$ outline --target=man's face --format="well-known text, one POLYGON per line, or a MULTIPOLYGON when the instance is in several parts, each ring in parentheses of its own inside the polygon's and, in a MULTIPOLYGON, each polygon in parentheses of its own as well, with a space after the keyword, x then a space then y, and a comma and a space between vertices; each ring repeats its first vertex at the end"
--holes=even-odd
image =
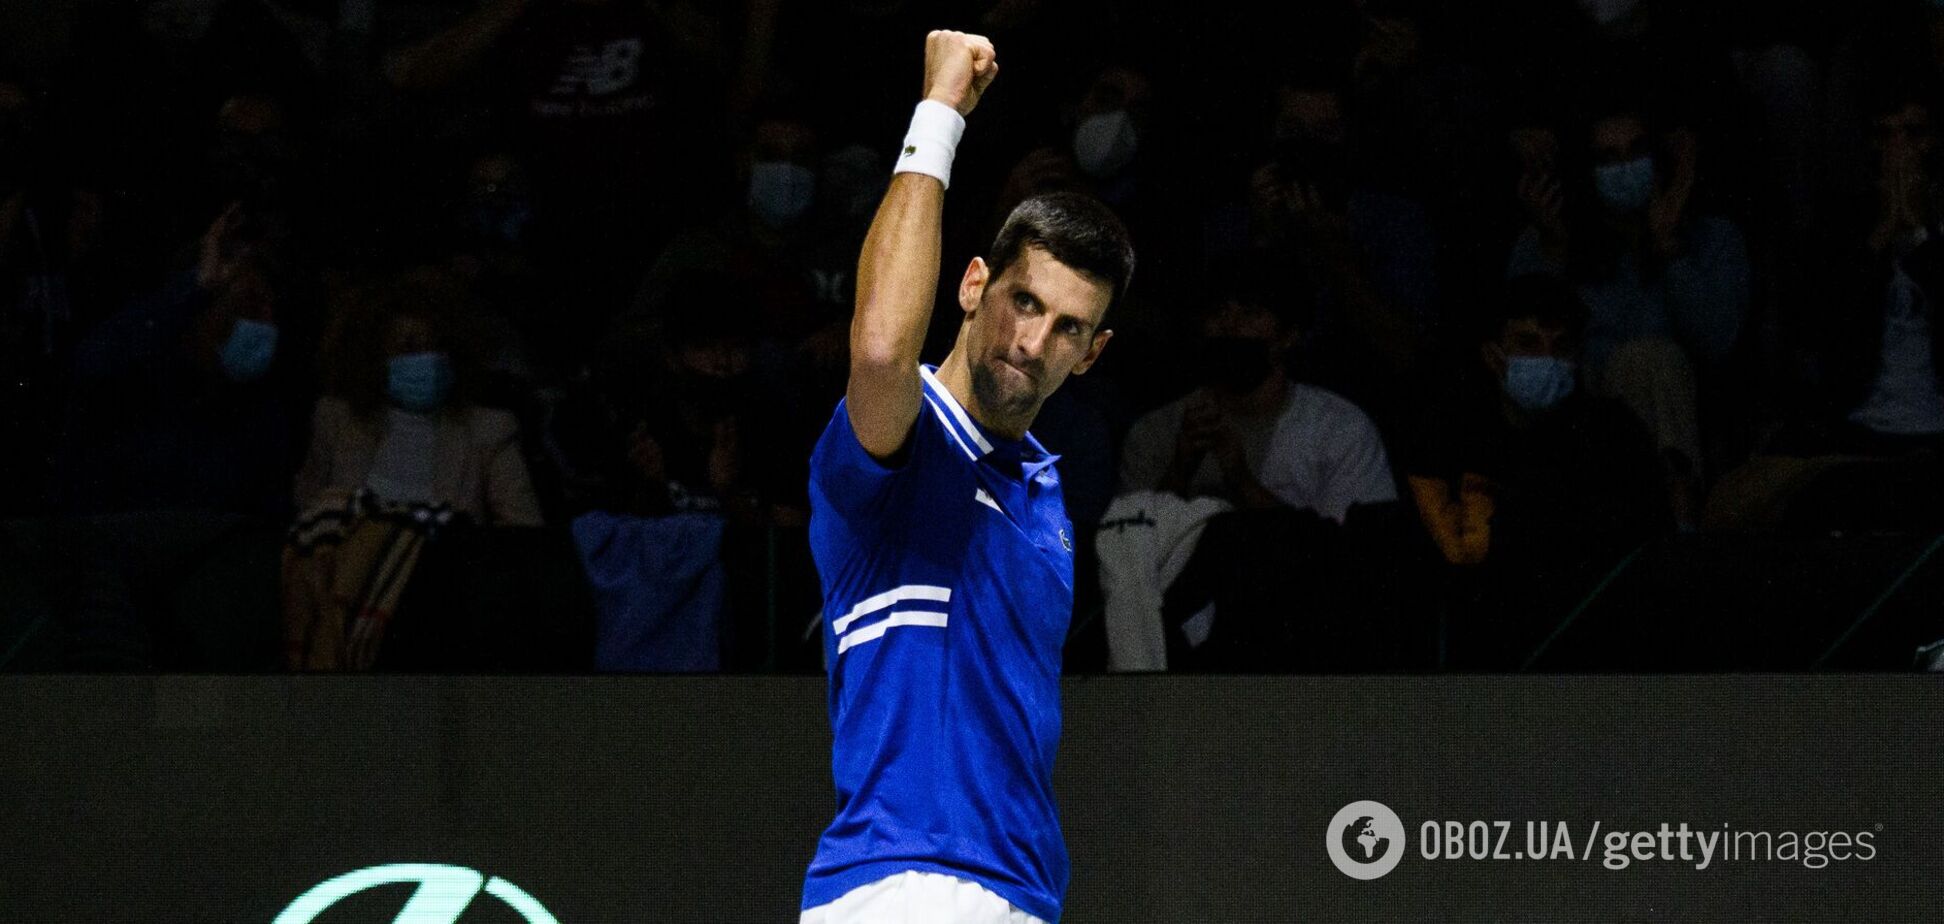
POLYGON ((1196 380, 1220 393, 1235 396, 1250 393, 1282 369, 1282 356, 1295 345, 1298 333, 1294 326, 1284 324, 1272 310, 1247 300, 1229 299, 1202 316, 1198 325, 1199 339, 1191 363, 1196 380))
POLYGON ((1512 356, 1545 356, 1568 361, 1577 361, 1580 342, 1562 323, 1542 323, 1536 318, 1520 318, 1507 321, 1502 328, 1498 339, 1484 344, 1481 356, 1497 378, 1504 378, 1508 358, 1512 356))
POLYGON ((990 279, 984 260, 975 257, 960 286, 960 306, 968 313, 966 341, 973 391, 981 408, 1007 418, 1028 420, 1069 374, 1083 374, 1097 359, 1112 333, 1099 327, 1112 295, 1111 284, 1062 264, 1043 249, 1029 246, 997 279, 990 279))
POLYGON ((417 353, 437 351, 441 349, 437 328, 430 319, 411 315, 402 315, 390 319, 387 323, 382 343, 384 353, 389 358, 417 353))
POLYGON ((1079 102, 1078 115, 1082 118, 1119 109, 1125 109, 1138 125, 1144 125, 1152 114, 1152 87, 1150 81, 1140 73, 1121 67, 1113 67, 1105 70, 1096 76, 1079 102))
POLYGON ((1652 153, 1652 141, 1644 124, 1634 116, 1609 116, 1596 121, 1591 129, 1590 144, 1594 160, 1597 164, 1606 165, 1618 164, 1634 160, 1652 153))
POLYGON ((771 119, 755 126, 746 155, 747 163, 768 162, 787 162, 809 167, 815 167, 816 136, 813 129, 806 123, 785 119, 771 119))
POLYGON ((1322 144, 1340 144, 1348 137, 1340 94, 1326 90, 1283 86, 1277 92, 1278 103, 1274 128, 1276 137, 1322 144))
POLYGON ((278 321, 275 303, 275 293, 267 276, 259 270, 246 265, 240 268, 215 292, 199 318, 196 334, 206 355, 213 357, 219 354, 238 320, 244 319, 274 324, 278 321))
POLYGON ((1925 106, 1912 103, 1895 112, 1884 114, 1873 120, 1870 141, 1872 149, 1878 153, 1893 152, 1912 155, 1921 162, 1933 155, 1937 144, 1936 136, 1932 129, 1930 114, 1925 106))

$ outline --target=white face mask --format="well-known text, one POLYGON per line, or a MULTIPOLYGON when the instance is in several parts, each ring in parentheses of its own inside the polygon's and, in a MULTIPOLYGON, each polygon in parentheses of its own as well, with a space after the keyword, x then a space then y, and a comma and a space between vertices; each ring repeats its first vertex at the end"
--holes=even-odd
POLYGON ((782 228, 793 223, 808 211, 815 193, 816 175, 810 168, 789 162, 760 162, 752 165, 747 204, 756 215, 772 228, 782 228))
POLYGON ((1104 178, 1120 172, 1133 160, 1138 148, 1138 138, 1130 116, 1125 109, 1117 109, 1087 117, 1076 128, 1074 138, 1074 153, 1079 166, 1094 178, 1104 178))

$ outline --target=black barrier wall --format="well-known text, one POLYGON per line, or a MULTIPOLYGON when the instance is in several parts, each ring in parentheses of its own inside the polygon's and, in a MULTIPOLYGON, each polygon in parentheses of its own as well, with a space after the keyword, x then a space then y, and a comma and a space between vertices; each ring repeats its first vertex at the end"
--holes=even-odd
MULTIPOLYGON (((1069 680, 1056 782, 1074 870, 1064 922, 1909 920, 1944 907, 1943 687, 1932 677, 1794 676, 1325 678, 1109 677, 1069 680), (1376 880, 1351 879, 1327 855, 1334 815, 1359 799, 1380 802, 1398 815, 1405 838, 1396 868, 1376 880), (1769 859, 1637 859, 1629 837, 1612 869, 1609 835, 1659 831, 1661 826, 1769 834, 1769 859), (1524 848, 1528 821, 1569 832, 1574 858, 1443 859, 1477 831, 1485 821, 1489 853, 1524 848), (1846 833, 1845 859, 1776 857, 1782 834, 1846 833), (1425 859, 1424 822, 1460 822, 1461 837, 1428 839, 1441 859, 1425 859)), ((390 863, 444 864, 514 885, 559 922, 794 922, 803 868, 832 809, 823 682, 814 678, 41 677, 0 677, 7 729, 0 751, 0 920, 28 922, 271 922, 319 883, 390 863)), ((395 921, 413 889, 396 883, 352 894, 314 916, 320 924, 395 921)), ((529 920, 493 893, 462 903, 461 924, 529 920)))

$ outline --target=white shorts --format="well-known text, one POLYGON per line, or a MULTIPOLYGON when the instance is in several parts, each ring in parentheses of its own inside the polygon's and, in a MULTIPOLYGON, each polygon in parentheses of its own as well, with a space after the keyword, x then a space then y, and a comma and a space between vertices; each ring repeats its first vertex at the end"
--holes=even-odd
POLYGON ((1046 924, 975 882, 943 874, 918 871, 905 871, 850 890, 835 901, 803 911, 798 924, 1046 924))

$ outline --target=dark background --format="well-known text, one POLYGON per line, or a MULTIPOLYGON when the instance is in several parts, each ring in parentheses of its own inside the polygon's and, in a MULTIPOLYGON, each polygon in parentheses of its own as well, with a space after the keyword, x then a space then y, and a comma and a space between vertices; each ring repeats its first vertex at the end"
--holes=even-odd
MULTIPOLYGON (((1111 677, 1068 680, 1056 783, 1073 869, 1065 922, 1510 921, 1835 921, 1923 919, 1944 899, 1944 830, 1939 687, 1918 677, 1671 676, 1652 679, 1531 676, 1423 679, 1111 677), (1795 862, 1637 863, 1613 872, 1593 861, 1425 861, 1417 855, 1417 826, 1426 819, 1489 820, 1565 820, 1581 843, 1594 819, 1604 831, 1677 827, 1804 831, 1875 831, 1876 858, 1807 869, 1795 862), (1392 807, 1410 835, 1406 856, 1388 876, 1364 883, 1339 874, 1324 853, 1325 826, 1340 807, 1365 798, 1392 807)), ((832 803, 823 684, 809 678, 264 678, 260 677, 4 678, 8 732, 0 755, 0 911, 15 921, 266 922, 307 889, 340 873, 389 862, 449 863, 504 877, 536 896, 562 923, 794 921, 802 876, 832 803)), ((320 923, 391 922, 409 889, 398 885, 343 904, 320 923)), ((513 920, 494 900, 481 899, 462 924, 513 920)))

